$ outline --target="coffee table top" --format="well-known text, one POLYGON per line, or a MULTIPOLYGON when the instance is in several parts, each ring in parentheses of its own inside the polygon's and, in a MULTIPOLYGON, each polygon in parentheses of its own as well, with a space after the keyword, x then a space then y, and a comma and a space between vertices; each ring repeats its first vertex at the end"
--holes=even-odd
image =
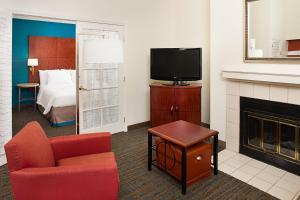
POLYGON ((180 120, 178 121, 177 121, 162 125, 148 129, 148 132, 180 146, 183 147, 188 147, 200 142, 212 136, 214 136, 218 134, 218 132, 204 127, 181 120, 180 120))

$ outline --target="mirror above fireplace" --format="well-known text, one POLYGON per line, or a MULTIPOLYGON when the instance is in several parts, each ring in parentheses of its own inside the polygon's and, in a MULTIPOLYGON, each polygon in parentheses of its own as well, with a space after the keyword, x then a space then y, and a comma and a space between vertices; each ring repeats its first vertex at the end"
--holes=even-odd
POLYGON ((299 10, 300 4, 300 0, 245 0, 245 61, 293 61, 300 61, 300 14, 299 10))

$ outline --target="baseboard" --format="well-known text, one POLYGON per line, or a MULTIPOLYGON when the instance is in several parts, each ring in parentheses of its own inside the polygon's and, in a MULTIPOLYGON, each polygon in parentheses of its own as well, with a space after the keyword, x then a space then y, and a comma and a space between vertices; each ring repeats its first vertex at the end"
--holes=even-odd
POLYGON ((206 128, 210 128, 210 124, 209 124, 202 122, 201 125, 202 126, 206 128))
POLYGON ((221 140, 218 141, 218 146, 222 148, 222 149, 226 149, 226 142, 221 140))
POLYGON ((137 124, 129 125, 128 127, 128 131, 129 131, 145 127, 150 127, 151 124, 150 121, 146 121, 146 122, 139 123, 137 124))
MULTIPOLYGON (((218 144, 219 148, 224 149, 226 148, 226 142, 219 139, 219 140, 218 144)), ((209 124, 202 122, 201 125, 202 126, 206 128, 210 128, 210 124, 209 124)))
POLYGON ((0 158, 0 166, 4 166, 3 165, 7 164, 7 160, 5 155, 1 155, 0 158))

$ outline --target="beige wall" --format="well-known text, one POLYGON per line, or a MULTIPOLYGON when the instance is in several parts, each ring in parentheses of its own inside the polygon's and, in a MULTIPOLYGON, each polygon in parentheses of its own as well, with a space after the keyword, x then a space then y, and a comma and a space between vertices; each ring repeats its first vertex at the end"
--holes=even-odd
POLYGON ((286 9, 287 4, 286 0, 275 0, 277 1, 269 0, 263 0, 259 1, 256 1, 249 3, 249 21, 250 21, 249 25, 250 39, 256 39, 256 49, 263 49, 263 57, 272 57, 272 39, 278 39, 282 41, 282 42, 286 40, 285 36, 286 28, 286 9))
POLYGON ((286 4, 286 26, 286 39, 300 39, 300 25, 299 27, 300 21, 300 14, 299 10, 300 6, 300 1, 298 0, 285 0, 286 4))
MULTIPOLYGON (((256 39, 256 49, 262 49, 265 57, 272 57, 272 39, 280 39, 283 43, 283 51, 285 50, 285 41, 289 39, 300 39, 300 26, 296 24, 300 24, 300 12, 298 11, 300 6, 300 1, 296 0, 262 0, 258 1, 255 1, 248 4, 250 11, 249 15, 250 21, 249 26, 250 34, 250 38, 256 39)), ((288 52, 283 52, 284 55, 288 52)))
POLYGON ((249 6, 249 31, 250 39, 255 39, 256 43, 256 49, 260 49, 264 51, 263 52, 264 57, 270 57, 271 53, 271 4, 270 0, 263 0, 261 1, 255 1, 250 3, 249 6))
POLYGON ((202 47, 203 54, 202 67, 202 121, 209 124, 209 117, 210 97, 209 93, 210 89, 210 31, 210 4, 208 0, 173 0, 174 6, 172 16, 174 17, 175 27, 172 34, 173 40, 172 44, 176 47, 202 47))
POLYGON ((200 46, 204 48, 203 99, 203 121, 209 123, 209 80, 208 76, 209 72, 209 0, 188 0, 184 1, 176 0, 128 0, 124 1, 120 0, 87 0, 83 1, 75 0, 47 0, 42 1, 36 0, 6 0, 6 3, 12 3, 12 9, 29 12, 63 16, 72 16, 82 18, 88 18, 120 22, 124 23, 126 27, 125 60, 126 89, 127 121, 128 125, 148 121, 150 117, 149 108, 149 79, 150 73, 149 60, 149 49, 152 47, 161 47, 182 46, 186 47, 195 46, 200 46))

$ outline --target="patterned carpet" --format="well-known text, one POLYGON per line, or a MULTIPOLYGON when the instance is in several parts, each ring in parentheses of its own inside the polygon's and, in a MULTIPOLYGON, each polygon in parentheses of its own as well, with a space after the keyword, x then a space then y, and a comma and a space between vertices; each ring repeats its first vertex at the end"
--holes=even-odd
POLYGON ((274 197, 221 172, 219 172, 218 176, 213 176, 203 181, 188 187, 186 196, 181 195, 181 190, 179 182, 154 167, 151 173, 147 171, 147 128, 142 128, 123 134, 117 134, 113 136, 113 149, 116 154, 120 172, 121 184, 121 190, 119 195, 120 199, 145 199, 160 199, 165 200, 172 199, 209 199, 214 200, 218 199, 222 200, 229 199, 265 199, 275 199, 274 197))
MULTIPOLYGON (((147 172, 147 128, 141 128, 125 133, 113 134, 113 150, 116 154, 118 163, 121 182, 121 190, 119 194, 119 199, 131 200, 138 199, 149 200, 155 199, 159 200, 190 199, 188 200, 194 199, 225 200, 229 199, 238 200, 243 199, 252 200, 262 200, 277 199, 261 191, 228 175, 221 172, 216 176, 212 176, 189 187, 188 187, 186 196, 181 195, 180 183, 154 167, 151 172, 147 172)), ((1 167, 0 200, 4 199, 7 200, 12 199, 10 189, 9 181, 7 175, 7 167, 1 167)))

